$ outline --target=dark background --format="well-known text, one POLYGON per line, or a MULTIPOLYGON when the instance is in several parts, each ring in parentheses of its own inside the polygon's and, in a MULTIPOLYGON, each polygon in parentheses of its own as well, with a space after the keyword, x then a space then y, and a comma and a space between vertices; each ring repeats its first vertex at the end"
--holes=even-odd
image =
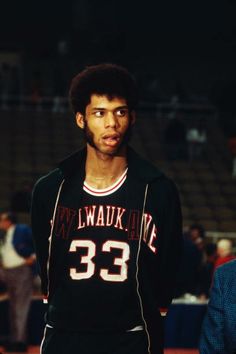
POLYGON ((97 63, 103 61, 111 61, 123 64, 137 75, 150 74, 157 75, 160 82, 169 81, 167 93, 177 86, 184 86, 187 90, 208 93, 210 88, 218 81, 227 81, 235 79, 236 13, 236 0, 202 1, 157 1, 110 0, 50 1, 17 1, 9 0, 2 2, 0 14, 0 47, 1 51, 12 50, 20 51, 24 58, 25 65, 37 61, 36 70, 41 70, 40 64, 46 60, 61 61, 60 67, 67 71, 69 77, 88 64, 97 63), (58 47, 62 41, 67 48, 60 55, 58 47))

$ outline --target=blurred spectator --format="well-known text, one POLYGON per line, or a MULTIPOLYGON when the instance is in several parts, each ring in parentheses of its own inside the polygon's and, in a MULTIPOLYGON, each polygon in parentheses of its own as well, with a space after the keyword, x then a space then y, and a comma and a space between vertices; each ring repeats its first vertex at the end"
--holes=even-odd
POLYGON ((217 254, 218 256, 215 262, 215 269, 219 266, 232 260, 236 258, 233 254, 232 243, 233 242, 229 239, 221 239, 217 244, 217 254))
POLYGON ((184 235, 184 239, 182 256, 181 263, 178 273, 177 280, 176 292, 175 297, 180 297, 186 294, 199 295, 199 276, 201 269, 203 261, 203 256, 205 232, 203 227, 198 224, 192 224, 189 229, 184 235))
POLYGON ((205 146, 207 139, 206 131, 201 123, 197 126, 189 129, 188 128, 186 137, 188 144, 188 152, 189 160, 192 161, 203 157, 204 146, 205 146))
POLYGON ((202 261, 202 253, 186 234, 184 236, 182 255, 180 266, 178 271, 176 288, 175 297, 181 297, 186 294, 190 294, 195 295, 197 290, 197 284, 198 276, 202 261))
POLYGON ((205 236, 205 231, 202 225, 198 224, 192 224, 189 229, 189 231, 188 236, 191 240, 201 252, 202 252, 204 248, 205 236))
POLYGON ((199 273, 198 284, 198 295, 201 299, 205 299, 209 297, 209 292, 211 287, 214 270, 214 267, 217 256, 217 247, 215 243, 208 243, 205 247, 205 254, 206 258, 202 265, 199 273))
POLYGON ((30 210, 30 205, 32 189, 32 185, 29 182, 25 181, 22 186, 22 189, 18 191, 15 192, 12 197, 10 203, 10 210, 13 212, 27 212, 27 214, 30 210))
POLYGON ((1 247, 1 265, 5 283, 9 297, 9 312, 10 334, 9 342, 6 346, 6 350, 9 352, 23 352, 27 349, 26 340, 27 319, 30 306, 33 282, 33 275, 32 266, 35 265, 35 257, 31 232, 31 230, 28 226, 21 224, 17 224, 15 215, 10 212, 5 212, 0 215, 0 229, 5 232, 4 238, 1 247))
POLYGON ((170 119, 170 120, 165 132, 165 141, 166 147, 167 157, 169 160, 173 160, 186 159, 187 157, 187 152, 186 133, 186 129, 184 124, 180 118, 179 118, 174 115, 174 117, 170 119))

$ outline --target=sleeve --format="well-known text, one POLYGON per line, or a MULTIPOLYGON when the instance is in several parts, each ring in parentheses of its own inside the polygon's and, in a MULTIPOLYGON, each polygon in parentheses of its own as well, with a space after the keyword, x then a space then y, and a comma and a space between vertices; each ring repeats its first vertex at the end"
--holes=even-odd
POLYGON ((50 218, 45 200, 46 191, 42 187, 40 180, 36 184, 34 188, 32 196, 31 209, 31 223, 33 240, 36 253, 39 275, 40 273, 43 294, 46 295, 47 293, 47 266, 49 251, 50 222, 50 218))
POLYGON ((15 248, 18 254, 23 257, 26 258, 34 254, 34 247, 33 243, 32 236, 31 228, 27 225, 22 224, 18 224, 15 231, 16 235, 16 239, 14 243, 15 248))
POLYGON ((26 225, 24 231, 25 229, 26 245, 26 254, 25 256, 27 257, 33 255, 35 253, 32 237, 32 231, 30 227, 26 225))
POLYGON ((199 348, 200 354, 213 354, 211 353, 220 354, 224 354, 225 352, 224 348, 223 329, 223 306, 222 293, 220 285, 219 277, 219 273, 220 272, 216 271, 214 276, 212 289, 211 290, 210 300, 208 305, 206 314, 203 322, 200 339, 199 348))
POLYGON ((162 290, 161 294, 162 298, 160 299, 161 307, 165 307, 167 308, 170 304, 174 295, 176 284, 177 271, 178 271, 181 259, 183 248, 182 219, 182 215, 180 202, 179 195, 176 185, 171 181, 169 181, 168 186, 167 192, 165 196, 163 215, 163 220, 161 234, 162 232, 161 249, 162 247, 161 256, 161 264, 160 266, 162 270, 161 279, 162 277, 162 290))

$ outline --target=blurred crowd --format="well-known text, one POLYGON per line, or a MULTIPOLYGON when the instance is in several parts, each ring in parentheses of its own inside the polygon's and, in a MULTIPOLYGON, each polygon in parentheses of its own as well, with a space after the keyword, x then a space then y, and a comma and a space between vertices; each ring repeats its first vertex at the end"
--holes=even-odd
POLYGON ((169 115, 169 119, 165 132, 164 140, 166 148, 166 155, 168 159, 172 161, 177 160, 188 160, 191 162, 195 160, 202 159, 204 155, 206 147, 207 141, 207 134, 206 127, 204 123, 204 117, 201 117, 197 123, 193 123, 191 126, 187 127, 186 126, 181 114, 180 114, 173 110, 169 115))
POLYGON ((193 224, 184 233, 184 241, 181 265, 178 274, 175 298, 187 298, 204 300, 209 298, 214 272, 219 266, 236 258, 233 249, 233 243, 231 239, 225 238, 220 239, 215 243, 211 242, 207 242, 204 228, 198 224, 193 224))

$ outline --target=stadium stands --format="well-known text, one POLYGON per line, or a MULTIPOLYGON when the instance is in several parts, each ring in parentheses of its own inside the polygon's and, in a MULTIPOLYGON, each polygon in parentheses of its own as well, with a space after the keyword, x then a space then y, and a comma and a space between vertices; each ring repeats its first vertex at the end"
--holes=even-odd
MULTIPOLYGON (((201 223, 209 231, 236 232, 236 183, 232 178, 230 170, 231 160, 225 139, 214 117, 207 117, 205 121, 208 137, 204 157, 195 161, 181 160, 168 161, 166 157, 163 139, 163 134, 166 124, 166 118, 155 112, 141 111, 138 117, 131 144, 142 155, 146 157, 176 181, 179 189, 183 208, 184 225, 188 226, 192 223, 201 223)), ((59 161, 75 150, 81 147, 83 143, 83 137, 80 130, 76 128, 74 117, 70 112, 64 113, 55 113, 47 111, 37 111, 32 109, 23 111, 15 110, 1 111, 1 125, 0 136, 2 148, 0 152, 0 164, 1 168, 0 181, 0 194, 1 208, 8 208, 12 194, 19 189, 22 182, 27 181, 33 183, 41 176, 56 166, 59 161)), ((185 125, 191 125, 193 120, 187 119, 185 125)), ((22 214, 21 219, 28 220, 22 214)))

